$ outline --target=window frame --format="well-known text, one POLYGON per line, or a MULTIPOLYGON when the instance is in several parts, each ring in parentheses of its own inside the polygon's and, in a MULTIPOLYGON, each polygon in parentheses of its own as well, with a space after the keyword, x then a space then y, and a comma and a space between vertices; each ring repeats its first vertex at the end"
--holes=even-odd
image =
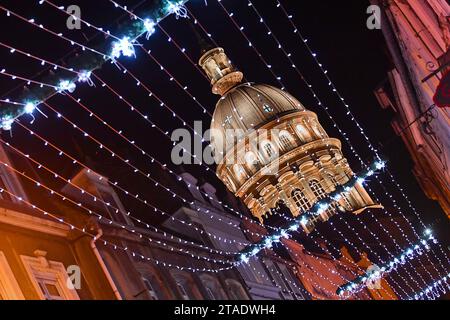
POLYGON ((75 289, 71 289, 66 285, 71 281, 69 278, 65 267, 61 262, 49 261, 44 256, 36 257, 21 255, 21 259, 30 280, 38 295, 41 300, 47 300, 45 295, 42 291, 41 287, 39 284, 40 280, 47 281, 53 281, 61 290, 61 300, 79 300, 79 297, 75 289))

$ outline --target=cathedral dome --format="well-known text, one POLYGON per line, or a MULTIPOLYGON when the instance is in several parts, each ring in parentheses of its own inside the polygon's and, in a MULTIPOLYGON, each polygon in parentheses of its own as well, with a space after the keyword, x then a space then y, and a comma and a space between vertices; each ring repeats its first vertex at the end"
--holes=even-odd
POLYGON ((213 115, 212 124, 212 128, 220 129, 222 127, 247 130, 250 129, 256 129, 265 123, 272 120, 277 117, 295 111, 304 111, 305 109, 298 100, 288 93, 270 85, 262 84, 253 84, 247 83, 236 86, 225 94, 218 102, 213 115))
POLYGON ((212 120, 211 127, 213 135, 211 143, 214 150, 226 150, 221 146, 216 144, 227 141, 225 133, 227 129, 240 130, 244 134, 251 129, 257 129, 261 127, 265 124, 279 117, 293 112, 304 111, 305 109, 301 103, 291 95, 284 91, 275 87, 264 84, 252 84, 248 83, 238 85, 231 89, 222 96, 218 102, 215 109, 212 120))

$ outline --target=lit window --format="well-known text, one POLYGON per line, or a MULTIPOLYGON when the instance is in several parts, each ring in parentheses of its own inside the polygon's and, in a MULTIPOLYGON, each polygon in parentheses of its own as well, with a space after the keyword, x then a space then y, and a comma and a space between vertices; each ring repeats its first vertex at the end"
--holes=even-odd
POLYGON ((335 185, 335 187, 339 185, 339 184, 336 178, 334 178, 336 177, 330 174, 328 174, 328 176, 333 185, 334 187, 335 185))
POLYGON ((298 208, 303 212, 305 212, 310 208, 310 204, 308 199, 304 193, 301 190, 297 189, 293 191, 291 195, 298 208))
POLYGON ((79 298, 75 289, 70 288, 68 284, 72 281, 68 277, 66 269, 62 263, 53 261, 48 261, 45 257, 47 252, 36 250, 35 253, 36 257, 21 256, 22 261, 37 292, 41 299, 50 300, 78 300, 79 298))
POLYGON ((346 192, 343 192, 342 194, 342 198, 346 209, 348 210, 352 210, 352 206, 350 202, 350 194, 346 192))
POLYGON ((292 148, 291 135, 286 131, 281 131, 279 137, 281 144, 284 149, 288 150, 292 148))
POLYGON ((317 180, 311 180, 309 183, 311 190, 317 199, 320 200, 326 197, 326 194, 323 188, 317 180))
MULTIPOLYGON (((327 195, 322 186, 317 180, 311 180, 309 183, 310 188, 313 193, 318 201, 327 197, 327 195)), ((329 216, 333 215, 332 214, 333 208, 335 208, 335 204, 330 205, 331 209, 326 210, 325 213, 329 216)))
MULTIPOLYGON (((345 192, 344 192, 342 194, 341 192, 342 198, 342 200, 344 204, 345 208, 345 209, 350 210, 352 209, 352 207, 349 200, 349 193, 345 192)), ((340 185, 337 180, 335 176, 333 176, 330 174, 328 174, 328 176, 333 185, 336 187, 340 185)))
POLYGON ((262 144, 262 148, 263 148, 265 155, 266 153, 267 158, 272 159, 275 155, 275 151, 273 146, 271 142, 266 142, 262 144))

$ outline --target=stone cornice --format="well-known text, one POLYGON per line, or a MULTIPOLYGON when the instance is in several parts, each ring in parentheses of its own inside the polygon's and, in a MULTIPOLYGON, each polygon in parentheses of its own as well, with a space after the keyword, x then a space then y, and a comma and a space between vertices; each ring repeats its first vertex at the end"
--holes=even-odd
POLYGON ((66 225, 61 223, 55 222, 37 217, 27 214, 22 213, 12 210, 4 208, 0 208, 0 223, 20 228, 52 235, 56 236, 65 237, 69 236, 70 228, 66 225))

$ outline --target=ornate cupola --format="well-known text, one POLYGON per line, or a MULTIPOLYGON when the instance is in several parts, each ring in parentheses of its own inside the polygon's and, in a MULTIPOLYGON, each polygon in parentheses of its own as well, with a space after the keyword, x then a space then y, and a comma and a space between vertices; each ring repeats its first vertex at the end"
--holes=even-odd
MULTIPOLYGON (((319 122, 316 114, 306 109, 298 100, 288 93, 272 86, 263 84, 241 83, 243 74, 234 68, 222 48, 216 48, 204 53, 199 62, 211 81, 213 93, 221 95, 214 112, 211 127, 211 144, 217 164, 217 175, 236 196, 240 197, 252 212, 262 223, 281 206, 288 209, 291 215, 295 217, 306 211, 316 202, 323 198, 338 186, 344 184, 352 177, 353 173, 342 153, 340 140, 329 137, 319 122)), ((326 220, 332 215, 340 211, 348 211, 358 214, 367 208, 380 207, 375 204, 362 185, 356 184, 354 188, 349 189, 334 206, 303 227, 308 232, 312 230, 317 220, 326 220)))
POLYGON ((215 48, 206 52, 200 59, 199 63, 204 70, 211 81, 212 91, 214 94, 223 95, 229 90, 241 82, 243 78, 243 74, 239 71, 236 70, 227 56, 224 52, 223 48, 215 48))

